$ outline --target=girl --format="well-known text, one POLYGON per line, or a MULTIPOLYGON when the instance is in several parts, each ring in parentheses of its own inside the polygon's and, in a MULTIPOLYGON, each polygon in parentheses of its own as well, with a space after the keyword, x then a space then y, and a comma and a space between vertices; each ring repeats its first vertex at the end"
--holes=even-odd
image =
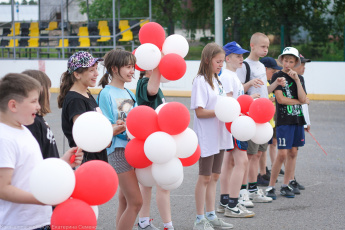
MULTIPOLYGON (((245 206, 253 207, 252 202, 248 199, 242 199, 242 201, 246 202, 243 207, 238 198, 242 182, 248 165, 248 159, 246 150, 248 145, 246 141, 239 141, 235 139, 235 148, 229 152, 226 152, 224 156, 224 163, 222 166, 222 172, 220 177, 221 187, 221 197, 219 206, 216 212, 220 212, 229 217, 252 217, 255 215, 253 211, 248 211, 245 206)), ((244 88, 237 76, 236 71, 237 69, 242 67, 243 59, 243 53, 248 53, 249 51, 242 49, 240 45, 235 42, 232 42, 225 45, 223 48, 226 54, 226 69, 221 73, 220 79, 224 87, 224 90, 227 96, 237 99, 239 96, 244 94, 244 88)))
POLYGON ((103 113, 110 121, 113 125, 113 137, 111 146, 107 150, 109 162, 117 172, 119 180, 119 205, 116 218, 116 229, 132 230, 135 220, 142 205, 142 199, 134 168, 129 165, 124 156, 125 148, 128 142, 126 134, 126 127, 125 118, 131 109, 136 106, 135 95, 123 86, 127 82, 131 82, 134 74, 134 68, 136 60, 133 54, 129 52, 121 50, 110 50, 105 56, 104 61, 104 65, 107 71, 99 83, 103 88, 98 97, 98 103, 103 113))
MULTIPOLYGON (((139 80, 137 84, 136 93, 137 100, 139 105, 145 105, 149 106, 155 110, 160 104, 165 103, 165 99, 163 94, 160 88, 160 77, 161 75, 157 67, 154 71, 145 71, 141 72, 139 80)), ((171 218, 170 199, 170 191, 165 190, 158 186, 157 185, 156 200, 160 215, 163 221, 164 227, 165 230, 170 230, 174 229, 171 218)), ((150 205, 152 188, 140 185, 141 191, 143 198, 143 206, 139 213, 139 218, 138 229, 154 230, 157 229, 152 223, 150 219, 150 205)))
POLYGON ((217 119, 214 111, 218 96, 223 95, 223 88, 218 78, 218 74, 222 68, 225 57, 225 53, 221 47, 215 43, 209 43, 203 48, 198 74, 193 81, 191 100, 191 109, 195 111, 194 116, 194 130, 197 134, 201 151, 201 156, 199 160, 199 175, 195 190, 195 195, 197 216, 195 221, 193 230, 205 229, 210 230, 214 228, 219 229, 229 229, 234 227, 216 216, 215 211, 215 204, 216 186, 221 170, 224 153, 224 149, 231 149, 233 146, 231 135, 225 128, 225 124, 217 119), (206 203, 206 219, 204 213, 204 206, 206 203))
MULTIPOLYGON (((95 87, 98 74, 98 61, 104 60, 99 58, 94 58, 90 53, 83 51, 78 51, 69 58, 67 66, 67 71, 62 74, 60 86, 60 94, 58 97, 58 107, 62 109, 62 129, 69 143, 69 147, 75 147, 76 145, 73 139, 72 132, 73 124, 78 117, 85 112, 92 111, 96 111, 101 112, 95 100, 87 87, 95 87)), ((84 157, 83 162, 91 160, 99 160, 108 161, 106 151, 105 149, 96 153, 92 153, 84 151, 84 157)))

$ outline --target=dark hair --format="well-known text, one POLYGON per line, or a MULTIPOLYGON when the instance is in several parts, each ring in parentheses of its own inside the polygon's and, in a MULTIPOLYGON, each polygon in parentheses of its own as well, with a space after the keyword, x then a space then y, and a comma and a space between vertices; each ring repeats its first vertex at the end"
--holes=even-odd
POLYGON ((147 71, 140 71, 140 75, 139 80, 143 78, 145 76, 146 72, 147 71))
POLYGON ((70 73, 67 71, 62 74, 60 82, 60 93, 57 99, 58 101, 58 108, 62 108, 65 97, 68 92, 76 81, 76 79, 74 75, 74 72, 81 74, 87 70, 89 68, 87 67, 85 68, 78 68, 78 69, 71 73, 70 73))
POLYGON ((27 75, 39 81, 42 87, 41 94, 40 93, 39 103, 41 107, 41 108, 38 112, 39 115, 44 116, 48 113, 50 113, 51 112, 49 100, 49 89, 51 86, 51 81, 47 75, 43 72, 39 70, 26 70, 21 73, 26 74, 28 74, 27 75))
POLYGON ((201 55, 201 60, 198 72, 198 75, 203 75, 205 79, 214 90, 213 79, 214 76, 218 80, 218 78, 217 74, 213 74, 212 71, 212 60, 216 55, 220 53, 224 53, 225 55, 225 52, 222 47, 215 43, 208 43, 204 48, 201 55))
POLYGON ((13 99, 19 102, 21 102, 26 98, 27 98, 29 93, 34 90, 37 90, 40 94, 41 88, 42 88, 40 83, 36 80, 32 78, 25 74, 13 73, 9 73, 4 76, 4 77, 0 79, 0 111, 3 112, 7 111, 8 102, 13 99))
POLYGON ((119 49, 112 50, 106 53, 104 57, 104 65, 106 69, 106 72, 101 79, 99 83, 99 86, 105 87, 114 76, 113 70, 113 66, 117 68, 117 74, 121 75, 120 74, 119 72, 121 67, 125 66, 130 64, 134 66, 136 62, 136 60, 135 56, 131 53, 130 52, 119 49))

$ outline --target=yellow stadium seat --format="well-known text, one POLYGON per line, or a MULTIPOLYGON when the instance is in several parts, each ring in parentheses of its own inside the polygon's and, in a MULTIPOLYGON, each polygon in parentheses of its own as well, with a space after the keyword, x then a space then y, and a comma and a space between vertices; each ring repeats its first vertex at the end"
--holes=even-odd
POLYGON ((140 27, 141 27, 150 21, 148 20, 142 20, 144 19, 140 20, 141 24, 140 22, 140 27))
POLYGON ((37 28, 33 28, 35 29, 30 30, 29 36, 32 37, 39 37, 39 29, 37 28))
MULTIPOLYGON (((19 35, 20 33, 20 23, 19 22, 15 22, 15 35, 19 35)), ((10 28, 11 32, 11 33, 6 36, 13 36, 13 25, 11 29, 10 28)))
POLYGON ((108 26, 108 22, 106 21, 99 21, 98 24, 98 29, 99 29, 104 26, 108 26))
MULTIPOLYGON (((69 45, 69 40, 68 39, 64 39, 64 47, 68 47, 69 45)), ((63 47, 62 44, 62 39, 59 40, 59 45, 55 47, 59 48, 62 48, 63 47)))
MULTIPOLYGON (((10 39, 10 41, 8 45, 5 47, 13 47, 14 46, 14 42, 13 39, 10 39)), ((19 46, 18 45, 18 39, 15 39, 15 47, 19 46)))
POLYGON ((120 20, 119 22, 119 26, 120 30, 123 30, 129 28, 127 27, 131 27, 129 25, 129 21, 127 20, 120 20))
POLYGON ((58 23, 56 21, 53 21, 49 22, 48 28, 44 29, 48 31, 54 30, 58 28, 58 23))
POLYGON ((121 41, 132 41, 133 39, 133 34, 131 30, 128 28, 130 28, 128 20, 120 20, 119 25, 120 31, 122 34, 122 38, 118 40, 121 41), (127 30, 128 29, 130 30, 127 30), (126 30, 128 31, 125 31, 126 30), (124 31, 126 32, 123 32, 124 31))
POLYGON ((88 27, 80 27, 79 29, 78 36, 89 36, 88 27))
POLYGON ((37 22, 32 22, 31 21, 29 30, 35 29, 39 29, 39 23, 37 22))
POLYGON ((110 40, 112 38, 110 37, 106 37, 111 35, 110 34, 109 27, 107 26, 103 26, 100 28, 99 35, 102 37, 98 39, 97 38, 97 42, 105 42, 110 40))
POLYGON ((90 39, 88 38, 79 38, 80 43, 79 47, 90 47, 90 39))
POLYGON ((30 44, 26 47, 33 48, 39 47, 39 38, 31 38, 28 40, 28 44, 30 44))

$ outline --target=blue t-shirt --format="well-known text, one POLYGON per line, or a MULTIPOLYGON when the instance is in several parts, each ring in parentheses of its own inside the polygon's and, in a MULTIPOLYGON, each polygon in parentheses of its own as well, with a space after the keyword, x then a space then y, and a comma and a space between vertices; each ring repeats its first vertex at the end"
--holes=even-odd
MULTIPOLYGON (((127 117, 127 115, 133 107, 137 106, 135 99, 135 95, 130 91, 126 89, 121 89, 110 85, 106 85, 104 89, 100 93, 97 98, 97 102, 103 114, 107 117, 111 124, 115 124, 118 119, 123 119, 127 117)), ((108 155, 112 153, 116 148, 125 148, 128 142, 126 132, 117 135, 113 137, 111 146, 107 150, 108 155)))

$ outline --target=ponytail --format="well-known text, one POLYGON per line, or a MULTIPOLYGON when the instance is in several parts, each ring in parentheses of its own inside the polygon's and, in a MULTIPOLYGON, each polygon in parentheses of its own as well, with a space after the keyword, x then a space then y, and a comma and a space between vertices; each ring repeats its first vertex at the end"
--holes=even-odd
POLYGON ((102 77, 99 82, 98 86, 102 86, 103 89, 105 86, 109 84, 109 81, 111 81, 111 76, 108 72, 108 70, 102 77))

